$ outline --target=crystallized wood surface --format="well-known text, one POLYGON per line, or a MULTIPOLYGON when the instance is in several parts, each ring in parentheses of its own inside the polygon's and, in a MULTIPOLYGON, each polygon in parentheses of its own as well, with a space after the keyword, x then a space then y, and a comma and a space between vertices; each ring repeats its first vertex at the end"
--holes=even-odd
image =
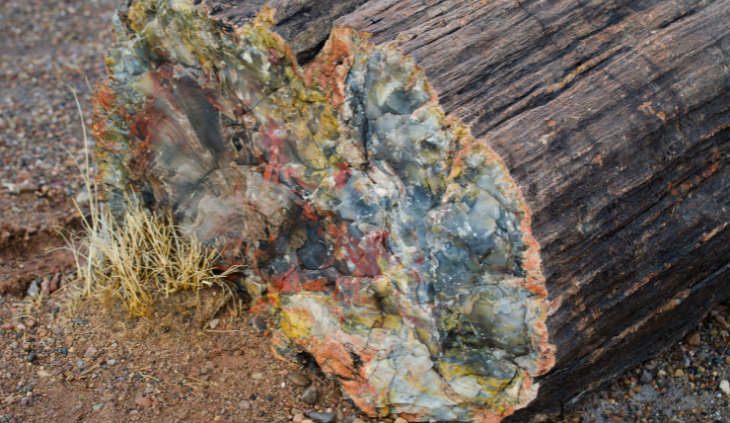
POLYGON ((533 212, 532 228, 539 245, 553 311, 547 321, 551 342, 557 346, 555 369, 542 378, 538 398, 529 409, 512 417, 515 421, 558 407, 574 396, 609 379, 676 340, 702 317, 712 304, 730 294, 730 234, 728 230, 730 122, 730 1, 514 1, 289 1, 208 1, 212 16, 237 27, 249 21, 265 3, 277 9, 273 30, 284 36, 301 62, 310 61, 324 42, 333 23, 372 33, 375 45, 393 42, 423 68, 446 111, 455 113, 502 156, 533 212))

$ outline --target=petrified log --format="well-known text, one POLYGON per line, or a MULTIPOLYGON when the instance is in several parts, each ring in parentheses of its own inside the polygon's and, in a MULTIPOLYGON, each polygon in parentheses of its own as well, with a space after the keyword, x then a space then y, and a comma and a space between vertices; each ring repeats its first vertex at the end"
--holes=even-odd
POLYGON ((730 194, 727 160, 730 132, 730 1, 642 2, 414 1, 249 1, 135 0, 118 17, 119 40, 109 55, 110 81, 99 90, 96 127, 107 182, 120 191, 136 191, 152 208, 172 208, 183 229, 222 251, 226 261, 248 265, 245 283, 260 308, 275 310, 281 325, 276 345, 280 353, 306 349, 362 409, 371 414, 401 413, 413 419, 497 421, 530 403, 514 420, 553 410, 675 341, 716 302, 729 296, 730 250, 727 213, 730 194))

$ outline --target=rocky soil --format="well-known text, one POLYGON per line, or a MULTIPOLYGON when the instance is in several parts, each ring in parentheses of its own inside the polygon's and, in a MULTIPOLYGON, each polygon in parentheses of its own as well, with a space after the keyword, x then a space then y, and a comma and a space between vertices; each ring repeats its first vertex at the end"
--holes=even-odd
MULTIPOLYGON (((92 108, 90 98, 95 85, 103 76, 104 52, 111 36, 111 19, 116 0, 5 0, 0 6, 0 156, 0 422, 216 421, 227 422, 348 421, 363 419, 305 356, 300 363, 278 360, 270 351, 266 321, 223 315, 202 328, 173 315, 158 316, 149 321, 128 319, 119 313, 103 311, 97 304, 83 303, 70 311, 65 302, 73 275, 73 260, 62 234, 71 235, 81 220, 71 200, 84 197, 79 165, 83 168, 82 130, 72 91, 77 91, 87 124, 92 108)), ((618 382, 566 405, 566 414, 555 421, 580 422, 730 422, 730 309, 721 305, 683 342, 629 373, 618 382)))

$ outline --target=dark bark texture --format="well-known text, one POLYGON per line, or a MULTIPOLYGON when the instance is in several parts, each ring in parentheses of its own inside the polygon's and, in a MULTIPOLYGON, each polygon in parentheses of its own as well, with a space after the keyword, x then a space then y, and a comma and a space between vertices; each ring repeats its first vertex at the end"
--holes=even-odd
POLYGON ((374 44, 394 42, 405 53, 414 57, 438 92, 443 109, 462 118, 475 136, 484 139, 503 157, 533 212, 533 232, 541 247, 541 257, 552 307, 548 322, 550 342, 557 346, 555 369, 539 379, 541 390, 532 405, 510 417, 507 421, 525 421, 570 404, 571 399, 610 380, 674 342, 701 319, 712 305, 730 295, 730 230, 728 226, 730 194, 730 0, 609 0, 497 0, 493 1, 293 0, 208 0, 212 16, 234 26, 249 21, 265 3, 276 9, 274 30, 288 41, 301 63, 312 59, 335 24, 371 33, 374 44))

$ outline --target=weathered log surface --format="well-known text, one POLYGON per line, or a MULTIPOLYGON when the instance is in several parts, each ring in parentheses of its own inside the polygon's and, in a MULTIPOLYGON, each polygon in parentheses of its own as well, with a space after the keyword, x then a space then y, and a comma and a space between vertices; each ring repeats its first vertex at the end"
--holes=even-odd
MULTIPOLYGON (((543 411, 554 410, 587 389, 594 388, 675 341, 704 315, 711 304, 730 295, 730 234, 727 217, 730 206, 730 1, 515 1, 294 1, 280 0, 267 3, 276 9, 274 30, 287 39, 300 61, 310 61, 326 38, 333 23, 372 33, 374 44, 393 42, 404 52, 414 57, 438 92, 441 104, 469 124, 474 135, 485 140, 502 156, 533 211, 532 229, 539 243, 552 309, 547 323, 557 360, 554 370, 541 378, 537 401, 511 418, 518 422, 543 411)), ((213 1, 208 2, 213 17, 237 25, 247 22, 267 1, 213 1)))

